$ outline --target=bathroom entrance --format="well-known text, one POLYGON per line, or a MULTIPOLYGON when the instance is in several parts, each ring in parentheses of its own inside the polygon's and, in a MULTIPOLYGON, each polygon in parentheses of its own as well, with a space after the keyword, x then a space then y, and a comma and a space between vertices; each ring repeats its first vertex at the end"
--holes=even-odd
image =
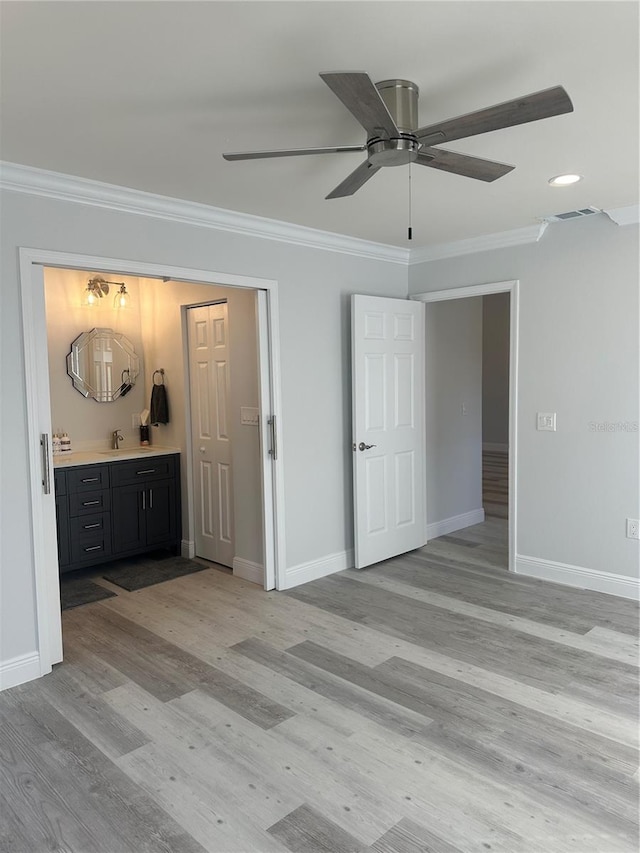
MULTIPOLYGON (((42 675, 62 658, 59 569, 56 544, 55 499, 53 492, 53 462, 49 449, 52 430, 53 386, 59 380, 86 409, 75 425, 70 424, 71 410, 59 410, 66 420, 62 425, 74 442, 74 451, 85 441, 108 442, 118 426, 129 443, 140 441, 138 418, 150 394, 153 374, 163 368, 169 403, 169 419, 152 432, 151 447, 165 445, 180 449, 183 512, 182 557, 194 556, 192 440, 188 433, 190 396, 188 389, 187 334, 187 307, 226 296, 231 306, 232 294, 247 295, 253 307, 250 322, 255 343, 254 397, 248 401, 259 414, 259 424, 278 416, 277 336, 271 327, 276 321, 276 283, 259 279, 178 268, 161 268, 148 264, 33 250, 21 250, 21 278, 23 285, 24 340, 29 407, 28 416, 32 481, 33 546, 38 607, 39 662, 42 675), (119 397, 122 410, 114 411, 115 403, 100 403, 78 394, 67 374, 65 361, 72 339, 63 330, 66 315, 77 314, 84 329, 101 327, 105 320, 87 312, 82 296, 88 279, 97 275, 125 281, 132 298, 127 309, 131 310, 138 300, 141 367, 137 386, 119 397), (62 277, 64 270, 77 277, 73 287, 59 289, 62 304, 56 318, 48 325, 45 298, 45 276, 62 277), (82 435, 82 423, 90 406, 99 416, 90 435, 82 435), (56 326, 59 339, 57 355, 48 346, 48 331, 56 326)), ((275 460, 270 436, 263 436, 254 428, 254 476, 257 510, 249 515, 242 535, 255 546, 240 556, 238 575, 244 568, 253 570, 251 579, 270 589, 280 584, 283 531, 281 514, 277 512, 282 496, 282 477, 275 460)), ((125 314, 109 317, 112 328, 125 322, 125 314)))

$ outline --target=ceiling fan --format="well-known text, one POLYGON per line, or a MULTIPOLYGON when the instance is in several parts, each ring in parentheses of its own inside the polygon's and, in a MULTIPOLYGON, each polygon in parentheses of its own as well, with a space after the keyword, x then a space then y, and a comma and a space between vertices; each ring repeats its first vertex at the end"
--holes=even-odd
POLYGON ((557 86, 428 126, 418 128, 418 85, 407 80, 391 79, 374 84, 368 75, 362 72, 328 72, 319 75, 367 131, 367 142, 362 145, 224 153, 223 157, 230 161, 332 153, 367 151, 367 159, 325 197, 329 199, 352 195, 382 167, 396 166, 414 162, 421 165, 488 182, 493 181, 512 171, 516 167, 434 147, 440 144, 573 111, 572 102, 562 86, 557 86))

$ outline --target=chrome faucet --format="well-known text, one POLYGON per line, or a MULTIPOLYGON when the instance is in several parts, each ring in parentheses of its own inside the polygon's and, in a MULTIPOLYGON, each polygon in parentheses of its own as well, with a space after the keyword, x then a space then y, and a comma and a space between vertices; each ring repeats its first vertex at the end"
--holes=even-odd
POLYGON ((122 436, 120 429, 115 429, 112 434, 112 449, 119 449, 119 442, 124 440, 123 434, 122 436))

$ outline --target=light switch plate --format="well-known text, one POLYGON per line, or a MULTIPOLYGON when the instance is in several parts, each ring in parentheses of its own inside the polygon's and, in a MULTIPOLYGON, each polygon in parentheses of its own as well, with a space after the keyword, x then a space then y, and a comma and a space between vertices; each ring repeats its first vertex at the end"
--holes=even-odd
POLYGON ((556 431, 556 413, 543 413, 537 412, 537 431, 556 431))
POLYGON ((259 422, 259 412, 258 408, 254 407, 241 407, 241 424, 257 426, 259 422))

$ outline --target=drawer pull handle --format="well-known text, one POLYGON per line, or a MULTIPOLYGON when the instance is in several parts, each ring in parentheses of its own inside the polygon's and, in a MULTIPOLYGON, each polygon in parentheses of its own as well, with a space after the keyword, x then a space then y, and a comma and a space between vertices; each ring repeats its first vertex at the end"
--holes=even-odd
POLYGON ((93 477, 91 478, 85 478, 80 481, 83 483, 98 482, 99 478, 97 477, 93 477))
POLYGON ((89 524, 83 525, 83 529, 87 530, 101 527, 101 523, 92 523, 94 524, 89 524))
POLYGON ((141 470, 136 472, 137 476, 138 475, 150 474, 155 473, 155 469, 149 469, 145 470, 141 470))
POLYGON ((103 546, 101 545, 98 545, 94 546, 88 547, 84 549, 85 552, 89 552, 99 550, 101 550, 103 546))
POLYGON ((87 501, 83 502, 83 506, 89 506, 98 505, 101 503, 100 500, 95 500, 91 501, 87 501))

